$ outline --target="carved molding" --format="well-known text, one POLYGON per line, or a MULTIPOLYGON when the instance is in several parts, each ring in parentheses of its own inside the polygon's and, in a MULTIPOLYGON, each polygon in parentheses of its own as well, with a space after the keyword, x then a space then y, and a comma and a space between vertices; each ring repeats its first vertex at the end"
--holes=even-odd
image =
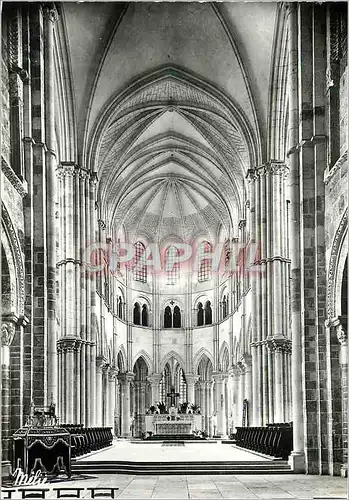
POLYGON ((347 151, 340 156, 340 157, 332 167, 332 168, 326 170, 324 174, 324 181, 325 185, 328 185, 331 180, 335 175, 347 161, 347 151))
POLYGON ((25 271, 22 252, 18 238, 17 233, 12 223, 11 219, 7 210, 4 204, 2 202, 2 219, 5 232, 8 238, 15 265, 16 273, 17 290, 16 291, 18 295, 17 298, 18 311, 16 311, 20 316, 24 316, 25 288, 25 271))
POLYGON ((339 313, 335 310, 336 304, 336 289, 337 267, 341 248, 344 237, 347 231, 348 223, 348 208, 346 208, 336 232, 335 235, 332 246, 329 264, 327 280, 327 316, 329 320, 334 317, 339 313))
POLYGON ((15 188, 19 195, 23 198, 27 195, 27 186, 25 181, 23 182, 21 181, 12 168, 6 161, 2 156, 1 163, 1 169, 4 174, 7 178, 13 187, 15 188))

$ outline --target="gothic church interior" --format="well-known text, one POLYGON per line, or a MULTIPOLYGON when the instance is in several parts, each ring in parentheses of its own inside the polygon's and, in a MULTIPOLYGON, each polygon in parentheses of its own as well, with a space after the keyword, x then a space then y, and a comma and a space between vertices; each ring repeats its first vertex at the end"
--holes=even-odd
POLYGON ((347 56, 347 4, 339 2, 183 3, 179 2, 33 3, 3 2, 1 16, 1 138, 2 428, 2 465, 11 470, 13 433, 25 424, 32 405, 44 407, 54 403, 60 423, 111 428, 115 438, 144 438, 153 424, 149 420, 162 408, 170 414, 184 409, 204 437, 225 439, 234 435, 237 427, 293 423, 293 441, 289 460, 294 471, 312 474, 347 475, 348 453, 347 301, 348 209, 347 180, 348 77, 347 56))

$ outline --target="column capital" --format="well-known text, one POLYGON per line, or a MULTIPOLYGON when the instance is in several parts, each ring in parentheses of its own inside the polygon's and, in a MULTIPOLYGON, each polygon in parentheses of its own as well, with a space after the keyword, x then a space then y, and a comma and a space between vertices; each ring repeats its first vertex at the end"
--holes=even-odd
POLYGON ((258 178, 268 175, 279 175, 283 176, 288 174, 289 169, 285 162, 275 160, 271 160, 267 162, 254 168, 248 170, 247 177, 251 180, 255 180, 258 178))
POLYGON ((215 382, 222 382, 226 379, 228 374, 224 372, 214 372, 212 376, 215 382))
POLYGON ((276 351, 278 352, 283 351, 290 352, 291 350, 292 344, 291 340, 288 339, 284 337, 280 338, 276 337, 270 337, 272 338, 268 338, 263 342, 267 347, 270 351, 276 351))
POLYGON ((111 366, 109 368, 108 376, 110 381, 116 380, 119 369, 111 366))
POLYGON ((86 169, 78 165, 74 162, 62 162, 56 167, 57 177, 60 179, 66 177, 79 177, 83 179, 88 177, 91 173, 86 169))
POLYGON ((230 367, 228 374, 234 377, 238 377, 240 374, 241 373, 239 368, 237 367, 239 366, 233 365, 231 369, 230 367))
POLYGON ((195 384, 199 379, 199 375, 189 374, 187 375, 186 376, 186 382, 191 384, 195 384))
POLYGON ((68 337, 63 337, 58 340, 57 343, 57 350, 60 351, 70 352, 77 351, 81 348, 82 340, 79 338, 66 336, 68 337))
POLYGON ((59 15, 54 3, 48 3, 43 5, 43 12, 44 18, 50 21, 54 24, 58 21, 59 17, 59 15))
POLYGON ((161 374, 154 374, 147 376, 147 380, 153 385, 154 384, 160 383, 162 376, 161 374))
POLYGON ((240 230, 246 227, 246 219, 241 219, 239 222, 238 226, 240 230))
POLYGON ((125 373, 118 374, 118 380, 125 383, 128 383, 134 380, 134 376, 135 376, 133 372, 123 372, 125 373))
POLYGON ((240 361, 244 367, 245 371, 248 369, 250 369, 252 366, 252 357, 250 354, 246 353, 241 357, 240 361))
POLYGON ((109 365, 106 358, 105 357, 100 355, 96 357, 96 365, 97 369, 102 370, 110 367, 109 366, 109 365))

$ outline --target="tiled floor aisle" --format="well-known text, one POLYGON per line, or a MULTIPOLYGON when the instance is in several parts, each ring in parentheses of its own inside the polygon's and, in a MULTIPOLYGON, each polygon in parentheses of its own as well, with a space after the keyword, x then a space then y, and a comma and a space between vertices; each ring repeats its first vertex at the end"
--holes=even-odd
MULTIPOLYGON (((300 499, 327 498, 347 498, 347 480, 339 477, 295 475, 241 475, 231 476, 227 475, 183 476, 141 476, 119 475, 102 475, 91 479, 59 483, 59 486, 80 487, 86 488, 93 486, 114 486, 120 488, 116 493, 116 498, 123 499, 146 499, 150 498, 165 499, 216 499, 220 498, 233 499, 247 499, 258 498, 267 500, 296 498, 300 499)), ((81 497, 90 499, 90 491, 83 491, 81 497)), ((56 498, 56 492, 50 491, 45 498, 56 498)), ((58 483, 49 487, 57 487, 58 483)))

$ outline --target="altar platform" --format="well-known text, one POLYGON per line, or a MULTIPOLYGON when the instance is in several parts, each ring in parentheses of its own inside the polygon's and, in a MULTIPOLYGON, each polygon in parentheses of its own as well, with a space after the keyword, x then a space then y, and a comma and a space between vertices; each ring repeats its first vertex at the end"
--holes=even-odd
POLYGON ((163 442, 115 440, 113 446, 107 449, 99 451, 73 461, 72 468, 75 473, 89 474, 108 473, 121 474, 125 473, 140 474, 202 474, 206 473, 213 474, 236 474, 271 473, 275 474, 292 472, 286 461, 269 459, 232 446, 218 442, 205 441, 201 442, 194 441, 182 442, 180 446, 171 445, 167 440, 163 442))

